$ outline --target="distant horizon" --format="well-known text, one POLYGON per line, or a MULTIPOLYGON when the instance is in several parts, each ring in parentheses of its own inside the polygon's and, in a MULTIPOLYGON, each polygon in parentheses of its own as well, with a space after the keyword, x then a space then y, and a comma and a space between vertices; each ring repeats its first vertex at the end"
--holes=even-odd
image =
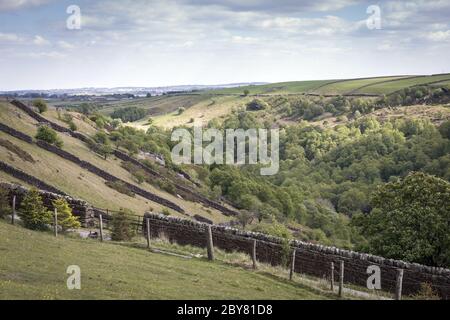
POLYGON ((84 90, 89 89, 94 90, 109 89, 107 90, 120 89, 159 89, 164 88, 187 87, 213 87, 236 86, 234 87, 253 85, 260 85, 281 83, 294 82, 323 81, 338 81, 375 78, 394 77, 407 77, 428 76, 441 74, 443 75, 450 74, 450 70, 449 72, 445 72, 425 74, 398 74, 384 75, 366 76, 362 76, 347 78, 325 78, 315 79, 293 80, 289 80, 273 82, 265 81, 255 81, 241 82, 221 83, 207 84, 203 83, 195 84, 178 84, 168 85, 146 86, 115 86, 111 87, 105 86, 86 86, 59 88, 54 88, 20 89, 4 90, 0 88, 0 93, 16 92, 51 91, 78 90, 84 90))

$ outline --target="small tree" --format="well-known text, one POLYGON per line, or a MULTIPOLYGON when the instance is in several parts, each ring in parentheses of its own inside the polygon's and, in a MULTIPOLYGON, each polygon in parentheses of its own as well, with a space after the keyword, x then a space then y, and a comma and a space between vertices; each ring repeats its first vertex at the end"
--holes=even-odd
POLYGON ((7 190, 1 187, 0 188, 0 218, 4 217, 8 214, 11 213, 11 208, 9 204, 9 196, 8 198, 9 193, 7 190))
POLYGON ((180 115, 184 113, 185 112, 185 108, 184 107, 180 107, 179 109, 178 107, 178 115, 180 115))
POLYGON ((36 188, 32 188, 27 194, 24 198, 21 204, 20 211, 20 215, 25 227, 29 229, 36 230, 46 230, 49 223, 51 223, 52 215, 47 209, 44 205, 41 197, 38 190, 36 188))
POLYGON ((132 218, 133 212, 127 209, 121 209, 119 212, 113 215, 112 224, 112 240, 117 241, 128 241, 132 239, 135 235, 135 231, 132 225, 133 220, 132 218))
POLYGON ((253 221, 254 217, 254 216, 251 212, 246 210, 242 210, 238 215, 237 218, 240 224, 242 225, 243 229, 245 229, 247 225, 248 224, 249 224, 253 221))
POLYGON ((244 95, 247 96, 250 94, 250 91, 247 89, 244 90, 244 95))
POLYGON ((54 200, 52 203, 54 207, 57 211, 58 225, 61 226, 63 232, 65 232, 70 229, 77 229, 81 227, 81 225, 79 221, 78 222, 78 217, 73 216, 72 210, 66 200, 62 198, 61 198, 54 200))
POLYGON ((113 149, 110 144, 105 145, 99 144, 98 143, 97 148, 98 152, 103 156, 104 156, 105 161, 109 155, 113 153, 113 149))
POLYGON ((44 126, 40 126, 36 135, 36 139, 44 141, 48 143, 56 145, 58 147, 62 147, 63 143, 63 142, 58 136, 55 130, 45 125, 44 126))
POLYGON ((37 108, 39 111, 39 113, 42 113, 47 111, 48 109, 48 107, 46 103, 43 99, 37 99, 33 101, 33 106, 37 108))

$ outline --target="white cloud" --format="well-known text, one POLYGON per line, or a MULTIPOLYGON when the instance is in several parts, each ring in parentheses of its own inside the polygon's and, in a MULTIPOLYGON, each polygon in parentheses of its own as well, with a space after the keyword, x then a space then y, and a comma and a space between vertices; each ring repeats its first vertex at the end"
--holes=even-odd
POLYGON ((426 34, 426 38, 432 41, 440 42, 441 41, 449 41, 450 39, 450 30, 446 30, 448 31, 442 31, 430 32, 426 34))
POLYGON ((76 47, 74 45, 69 43, 65 41, 62 41, 62 40, 58 42, 59 47, 61 47, 63 49, 72 49, 76 47))
POLYGON ((11 42, 20 42, 24 40, 16 34, 10 33, 1 33, 0 31, 0 41, 11 42))
POLYGON ((66 55, 60 52, 56 51, 50 51, 46 52, 31 52, 24 55, 31 58, 55 58, 57 59, 66 57, 66 55))
POLYGON ((33 6, 37 6, 45 4, 51 1, 52 0, 1 0, 0 3, 0 11, 7 11, 20 9, 26 7, 33 6))
POLYGON ((33 43, 36 45, 40 46, 49 45, 50 43, 50 42, 41 36, 40 35, 36 35, 33 40, 33 43))

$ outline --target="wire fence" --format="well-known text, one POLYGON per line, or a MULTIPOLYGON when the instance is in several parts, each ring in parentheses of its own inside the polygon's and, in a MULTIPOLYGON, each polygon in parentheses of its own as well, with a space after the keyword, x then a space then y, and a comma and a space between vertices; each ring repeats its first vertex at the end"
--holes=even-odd
MULTIPOLYGON (((364 261, 318 251, 307 247, 300 247, 290 242, 287 247, 283 248, 283 243, 277 243, 241 234, 237 230, 224 232, 222 227, 218 229, 214 226, 196 222, 189 225, 178 222, 173 222, 153 214, 144 216, 122 211, 92 207, 92 214, 78 217, 79 222, 89 230, 89 237, 109 240, 104 231, 113 231, 113 218, 119 214, 126 218, 129 227, 134 229, 137 235, 145 237, 150 245, 150 238, 168 237, 170 241, 191 245, 203 248, 208 246, 206 239, 207 229, 212 227, 212 237, 217 241, 214 245, 221 249, 246 253, 261 263, 268 262, 273 265, 280 265, 283 260, 291 263, 285 263, 284 267, 292 268, 293 273, 302 273, 329 279, 340 278, 339 262, 344 261, 345 265, 345 273, 343 282, 363 286, 371 274, 367 270, 367 266, 377 266, 383 271, 382 284, 391 292, 399 288, 398 267, 391 266, 373 261, 364 261), (334 269, 333 278, 331 274, 331 263, 338 267, 334 269), (147 221, 150 234, 147 238, 147 221), (295 250, 295 257, 291 256, 295 250), (287 253, 287 257, 281 258, 287 253), (256 246, 252 245, 256 242, 256 246)), ((406 285, 408 293, 419 290, 424 283, 428 283, 446 299, 450 299, 450 278, 442 282, 434 275, 426 274, 421 274, 416 271, 405 269, 403 278, 400 287, 406 285)), ((13 202, 12 221, 22 214, 21 210, 16 210, 13 202)), ((55 227, 54 222, 50 225, 55 227)))

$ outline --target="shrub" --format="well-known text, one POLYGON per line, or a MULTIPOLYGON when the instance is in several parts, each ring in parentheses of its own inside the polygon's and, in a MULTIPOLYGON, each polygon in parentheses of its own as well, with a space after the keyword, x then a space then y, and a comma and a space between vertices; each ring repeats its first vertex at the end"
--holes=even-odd
POLYGON ((52 218, 52 214, 47 209, 44 205, 41 197, 38 190, 36 188, 32 188, 27 194, 24 198, 21 204, 20 211, 20 216, 26 228, 34 230, 46 230, 49 223, 51 223, 52 218))
POLYGON ((70 229, 77 229, 81 227, 81 225, 79 221, 78 222, 78 217, 73 216, 72 210, 66 200, 62 198, 60 198, 55 200, 52 202, 53 206, 57 209, 58 216, 57 214, 58 224, 60 226, 61 226, 63 232, 65 232, 70 229))
POLYGON ((180 107, 179 109, 178 107, 178 115, 180 115, 184 113, 185 112, 185 108, 184 107, 180 107))
POLYGON ((74 122, 72 120, 71 122, 70 120, 69 125, 70 130, 75 131, 79 130, 78 129, 78 128, 74 122))
POLYGON ((112 218, 112 240, 117 241, 129 241, 136 235, 135 230, 132 225, 133 223, 133 219, 132 217, 134 213, 127 209, 121 209, 118 213, 114 214, 112 218))
POLYGON ((4 189, 5 188, 0 187, 0 218, 4 217, 9 214, 11 213, 11 208, 9 204, 9 196, 8 198, 9 193, 8 190, 4 189))
POLYGON ((249 102, 246 106, 246 110, 249 111, 256 111, 268 109, 268 104, 264 101, 257 99, 252 100, 254 101, 249 102))
POLYGON ((42 113, 48 110, 48 108, 46 102, 42 99, 37 99, 33 101, 33 106, 36 107, 39 111, 39 113, 42 113))
POLYGON ((421 289, 413 296, 414 300, 438 300, 440 299, 439 294, 435 291, 430 283, 421 283, 421 289))
POLYGON ((57 146, 58 147, 62 147, 63 143, 63 142, 58 136, 56 131, 49 127, 44 125, 45 126, 40 126, 36 135, 36 139, 41 140, 46 142, 57 146))
POLYGON ((162 213, 162 214, 166 216, 170 216, 170 212, 167 208, 163 208, 162 213))
POLYGON ((147 111, 141 108, 135 107, 125 107, 127 108, 122 108, 114 111, 110 116, 114 119, 120 119, 124 122, 133 122, 139 120, 143 118, 147 115, 147 111))
POLYGON ((135 195, 123 182, 119 181, 108 181, 104 183, 109 187, 123 194, 127 195, 131 197, 134 197, 135 195))

